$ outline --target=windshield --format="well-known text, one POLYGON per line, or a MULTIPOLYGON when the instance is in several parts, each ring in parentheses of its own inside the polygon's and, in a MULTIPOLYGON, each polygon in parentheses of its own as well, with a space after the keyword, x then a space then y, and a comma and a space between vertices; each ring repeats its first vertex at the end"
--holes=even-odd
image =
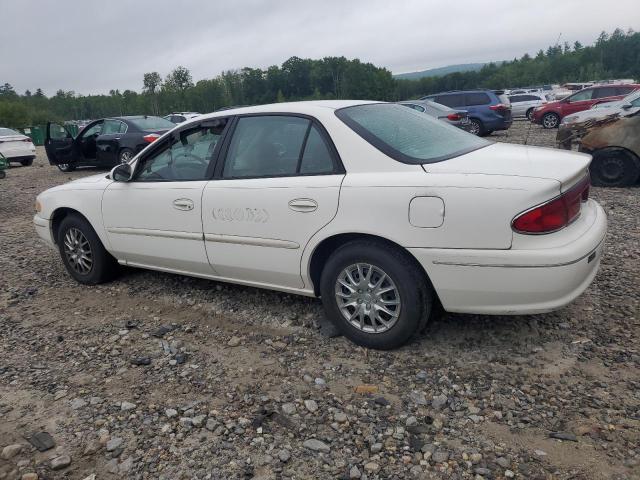
POLYGON ((418 164, 439 162, 487 146, 489 142, 427 115, 401 105, 380 103, 382 104, 369 104, 343 108, 336 111, 336 115, 348 126, 373 146, 392 158, 405 163, 418 164))
POLYGON ((175 127, 175 124, 163 118, 152 116, 147 117, 143 117, 139 118, 129 119, 129 121, 142 130, 156 130, 171 129, 175 127))
POLYGON ((14 130, 7 128, 0 128, 0 136, 4 136, 23 135, 18 132, 14 130))

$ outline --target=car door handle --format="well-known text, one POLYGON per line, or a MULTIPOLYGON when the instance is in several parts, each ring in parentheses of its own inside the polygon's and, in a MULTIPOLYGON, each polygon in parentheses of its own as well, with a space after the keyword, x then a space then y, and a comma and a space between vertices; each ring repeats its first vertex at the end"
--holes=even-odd
POLYGON ((312 199, 304 198, 299 199, 295 199, 291 200, 288 204, 290 209, 299 212, 312 212, 314 211, 319 207, 316 201, 312 199))
POLYGON ((180 198, 173 201, 173 207, 179 210, 188 211, 193 210, 194 206, 194 204, 192 200, 184 198, 180 198))

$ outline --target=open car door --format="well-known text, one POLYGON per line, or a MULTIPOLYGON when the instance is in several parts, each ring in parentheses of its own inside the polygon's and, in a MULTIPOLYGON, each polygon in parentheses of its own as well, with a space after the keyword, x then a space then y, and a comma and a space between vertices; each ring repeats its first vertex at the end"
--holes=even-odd
POLYGON ((78 154, 74 138, 70 132, 65 126, 50 122, 47 122, 46 135, 44 145, 50 165, 73 164, 79 161, 78 154))

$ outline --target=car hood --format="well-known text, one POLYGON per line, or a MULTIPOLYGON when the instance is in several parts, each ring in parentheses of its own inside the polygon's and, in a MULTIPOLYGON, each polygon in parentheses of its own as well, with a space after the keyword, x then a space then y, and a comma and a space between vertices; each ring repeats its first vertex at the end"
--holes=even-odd
POLYGON ((591 159, 590 155, 580 153, 563 151, 557 149, 497 143, 488 146, 460 156, 441 162, 423 165, 424 170, 430 173, 492 175, 549 179, 558 181, 564 187, 574 184, 578 179, 585 175, 591 159))
POLYGON ((113 181, 107 177, 107 173, 103 173, 92 175, 74 180, 48 189, 44 193, 49 193, 61 191, 76 190, 103 189, 113 181))
POLYGON ((564 119, 563 124, 569 126, 589 120, 598 120, 614 114, 618 114, 623 117, 632 115, 639 110, 637 107, 628 110, 624 110, 618 106, 612 106, 608 107, 603 107, 584 111, 569 115, 564 119))

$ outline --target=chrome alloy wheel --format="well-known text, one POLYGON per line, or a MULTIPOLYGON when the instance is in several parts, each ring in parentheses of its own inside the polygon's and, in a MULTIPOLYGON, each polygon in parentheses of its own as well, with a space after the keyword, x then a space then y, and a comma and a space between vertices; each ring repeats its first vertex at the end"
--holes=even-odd
POLYGON ((335 296, 338 307, 344 318, 354 327, 366 333, 382 333, 389 330, 397 321, 400 314, 401 306, 400 294, 393 280, 381 269, 374 265, 363 263, 359 263, 348 266, 340 273, 335 284, 335 296))
POLYGON ((126 163, 130 161, 133 157, 133 152, 126 150, 120 153, 120 162, 122 163, 126 163))
POLYGON ((79 229, 75 228, 70 228, 66 233, 64 239, 64 252, 72 269, 82 275, 86 275, 91 271, 93 264, 93 256, 90 243, 79 229))

